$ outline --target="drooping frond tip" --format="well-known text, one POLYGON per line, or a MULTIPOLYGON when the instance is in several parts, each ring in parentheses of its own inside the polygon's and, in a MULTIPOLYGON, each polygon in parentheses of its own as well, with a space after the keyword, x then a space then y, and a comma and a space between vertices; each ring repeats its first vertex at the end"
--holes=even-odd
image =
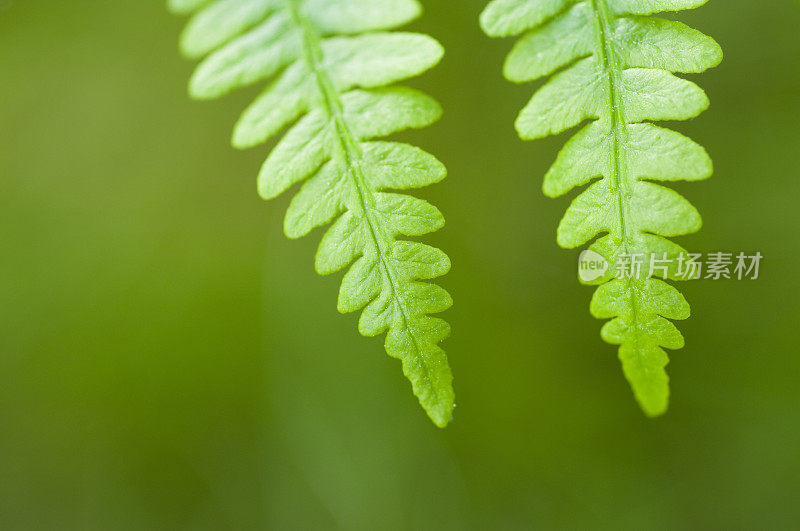
POLYGON ((695 8, 705 4, 706 0, 493 0, 481 15, 481 25, 488 36, 520 36, 504 66, 505 77, 514 82, 526 82, 553 75, 535 94, 516 120, 516 127, 522 139, 535 139, 557 134, 589 121, 565 146, 544 179, 544 193, 554 198, 588 185, 571 203, 557 230, 557 241, 564 248, 578 248, 594 240, 589 249, 609 265, 604 275, 586 283, 598 285, 590 309, 595 318, 612 319, 602 329, 603 340, 620 346, 619 355, 624 371, 644 412, 652 417, 665 413, 668 403, 667 349, 680 349, 685 340, 670 319, 688 319, 690 312, 688 303, 674 286, 655 278, 650 267, 624 268, 633 260, 663 260, 667 265, 657 271, 666 280, 687 280, 679 265, 686 251, 666 238, 698 231, 702 223, 698 211, 677 193, 651 181, 692 181, 710 178, 713 164, 703 148, 684 136, 650 123, 661 120, 685 120, 697 116, 710 105, 706 95, 697 85, 672 74, 701 72, 720 63, 723 52, 714 40, 679 22, 652 17, 654 13, 695 8))
POLYGON ((216 98, 236 89, 272 78, 271 82, 242 115, 234 130, 233 145, 243 148, 260 145, 291 125, 264 162, 258 180, 259 195, 270 200, 303 181, 287 212, 284 225, 286 236, 297 239, 317 228, 332 223, 322 239, 316 258, 316 271, 325 275, 346 269, 337 304, 341 313, 362 310, 358 328, 365 337, 386 334, 385 349, 389 355, 399 359, 417 397, 435 424, 443 428, 450 421, 454 403, 451 370, 439 343, 451 333, 447 322, 432 316, 449 308, 453 302, 447 292, 429 281, 448 272, 451 262, 442 251, 418 242, 399 239, 432 233, 445 225, 441 212, 429 203, 398 191, 427 186, 445 179, 446 169, 432 155, 407 144, 375 140, 406 129, 426 127, 441 117, 440 104, 418 91, 392 84, 425 72, 440 61, 444 50, 433 38, 418 34, 387 31, 418 17, 422 10, 415 0, 170 0, 169 7, 177 13, 194 13, 181 39, 181 50, 190 58, 204 58, 190 80, 190 95, 200 99, 216 98))

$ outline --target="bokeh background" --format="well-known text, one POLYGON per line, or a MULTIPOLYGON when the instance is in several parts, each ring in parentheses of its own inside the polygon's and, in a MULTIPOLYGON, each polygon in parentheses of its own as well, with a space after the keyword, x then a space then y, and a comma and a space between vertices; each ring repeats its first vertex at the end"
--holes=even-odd
POLYGON ((288 197, 264 204, 255 193, 255 176, 269 146, 240 153, 228 147, 232 124, 258 87, 212 103, 191 102, 184 89, 193 65, 178 56, 177 40, 183 21, 168 15, 161 1, 3 0, 0 17, 0 530, 517 529, 710 530, 797 529, 800 513, 800 366, 798 323, 800 92, 800 7, 788 0, 722 0, 677 17, 717 38, 727 54, 723 66, 697 77, 712 99, 712 108, 698 119, 674 126, 709 148, 717 173, 709 182, 678 186, 705 215, 705 230, 679 241, 697 251, 763 252, 765 261, 758 281, 701 281, 682 286, 695 315, 683 325, 688 347, 671 355, 672 405, 667 417, 649 421, 638 411, 612 348, 599 340, 600 323, 587 314, 591 291, 575 281, 577 253, 556 248, 554 232, 568 201, 543 198, 540 180, 566 137, 524 144, 517 139, 511 123, 535 87, 507 84, 499 71, 512 42, 486 39, 477 26, 480 0, 426 0, 426 15, 411 28, 435 35, 448 49, 442 65, 413 83, 439 98, 446 110, 444 120, 427 130, 402 136, 438 155, 451 170, 447 181, 420 193, 444 210, 448 227, 427 239, 449 252, 455 267, 443 281, 457 301, 447 316, 455 332, 445 344, 456 376, 457 410, 447 430, 434 429, 416 403, 396 361, 385 357, 379 340, 358 337, 355 316, 341 316, 334 310, 339 279, 317 277, 312 258, 319 236, 288 242, 280 231, 288 197))

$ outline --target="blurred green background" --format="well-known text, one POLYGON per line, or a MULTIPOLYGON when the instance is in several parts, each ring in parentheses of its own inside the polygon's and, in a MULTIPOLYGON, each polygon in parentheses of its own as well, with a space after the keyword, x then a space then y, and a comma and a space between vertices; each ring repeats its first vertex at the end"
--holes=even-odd
POLYGON ((512 41, 487 40, 476 25, 483 1, 426 0, 426 15, 411 27, 438 37, 448 50, 442 65, 413 84, 437 97, 446 109, 441 123, 404 137, 436 154, 451 170, 447 181, 420 193, 446 213, 447 229, 428 238, 451 254, 454 270, 442 281, 457 301, 447 314, 455 333, 445 344, 454 370, 458 408, 449 429, 436 430, 416 403, 396 361, 384 356, 381 340, 359 338, 355 318, 335 312, 338 279, 316 277, 312 257, 320 234, 296 243, 283 238, 280 222, 289 198, 264 204, 255 193, 255 176, 268 147, 237 153, 228 146, 232 124, 258 88, 211 103, 191 102, 184 89, 193 65, 178 57, 177 40, 183 21, 168 15, 161 1, 4 0, 0 18, 0 530, 503 529, 798 529, 800 516, 800 356, 798 352, 798 147, 800 143, 800 10, 793 1, 720 0, 677 17, 717 38, 727 54, 723 66, 697 77, 712 99, 712 108, 698 119, 674 126, 706 146, 716 161, 716 177, 705 183, 678 186, 705 215, 705 229, 679 241, 696 251, 761 251, 766 258, 757 282, 705 281, 683 285, 695 316, 683 325, 688 347, 671 355, 672 407, 666 417, 649 421, 639 412, 611 347, 599 340, 600 323, 587 314, 591 291, 575 281, 577 253, 556 248, 554 230, 568 202, 543 198, 541 179, 566 137, 523 144, 511 124, 534 88, 506 83, 499 72, 512 41))

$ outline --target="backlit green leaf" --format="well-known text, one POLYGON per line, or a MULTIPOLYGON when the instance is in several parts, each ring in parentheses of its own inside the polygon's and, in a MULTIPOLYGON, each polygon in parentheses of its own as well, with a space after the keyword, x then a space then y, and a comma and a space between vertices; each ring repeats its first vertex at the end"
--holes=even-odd
POLYGON ((418 91, 392 84, 424 73, 440 61, 444 51, 436 40, 421 34, 388 31, 419 16, 421 8, 416 0, 171 0, 170 7, 181 14, 196 11, 182 37, 181 48, 188 57, 205 57, 190 81, 190 94, 196 98, 214 98, 258 82, 268 81, 268 86, 240 117, 233 134, 233 145, 244 148, 263 144, 288 127, 263 164, 258 179, 258 191, 265 200, 276 197, 303 182, 287 212, 283 227, 288 238, 299 238, 329 223, 318 249, 314 266, 321 275, 345 270, 337 305, 341 312, 362 311, 358 330, 367 337, 386 334, 385 351, 399 359, 418 399, 436 425, 444 427, 450 420, 454 405, 452 376, 444 351, 437 345, 449 335, 449 324, 431 316, 449 308, 453 302, 447 292, 428 281, 448 273, 450 262, 444 252, 424 244, 397 238, 423 236, 444 226, 442 213, 427 202, 399 192, 440 182, 446 175, 445 167, 431 155, 410 145, 375 140, 403 130, 426 127, 440 118, 442 110, 436 101, 418 91))
POLYGON ((568 249, 587 245, 610 265, 607 271, 589 284, 598 285, 590 309, 596 318, 611 319, 602 329, 603 340, 620 346, 619 355, 624 371, 643 410, 652 417, 666 412, 668 401, 667 355, 663 349, 683 348, 684 341, 679 331, 668 319, 688 319, 689 305, 673 286, 651 277, 646 267, 623 278, 614 271, 616 264, 630 256, 672 258, 670 266, 660 272, 669 280, 681 280, 674 259, 686 254, 681 247, 664 238, 695 232, 703 225, 698 211, 678 193, 649 181, 703 180, 712 174, 712 162, 703 148, 688 138, 650 123, 659 120, 683 120, 693 118, 709 107, 708 97, 695 83, 676 77, 673 73, 699 73, 720 63, 723 54, 714 40, 680 23, 643 15, 699 7, 707 0, 493 0, 481 16, 482 27, 491 36, 521 35, 505 63, 505 74, 510 81, 523 82, 554 74, 535 94, 517 118, 516 127, 522 139, 535 139, 557 134, 590 121, 568 141, 544 179, 544 194, 554 198, 586 186, 571 203, 557 230, 557 242, 568 249))

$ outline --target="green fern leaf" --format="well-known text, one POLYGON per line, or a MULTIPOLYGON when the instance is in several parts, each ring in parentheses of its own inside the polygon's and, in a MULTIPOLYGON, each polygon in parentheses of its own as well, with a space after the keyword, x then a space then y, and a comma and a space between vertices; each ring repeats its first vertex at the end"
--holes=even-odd
POLYGON ((443 427, 449 423, 454 405, 451 370, 439 343, 451 333, 447 322, 430 316, 448 309, 453 302, 447 292, 429 281, 448 272, 451 262, 441 250, 416 242, 398 239, 429 234, 444 226, 444 217, 432 204, 398 192, 439 182, 447 175, 444 166, 428 153, 407 144, 374 140, 403 130, 428 126, 442 115, 439 104, 421 92, 392 84, 425 72, 440 61, 444 49, 428 35, 387 31, 417 18, 422 10, 417 0, 172 0, 169 7, 178 13, 193 13, 181 40, 181 51, 190 58, 204 58, 190 81, 190 94, 197 99, 217 98, 236 89, 272 79, 265 91, 246 109, 235 127, 232 144, 242 149, 262 144, 293 123, 264 162, 258 180, 259 195, 269 200, 304 181, 287 212, 284 226, 287 237, 297 238, 332 222, 317 251, 316 268, 320 274, 335 273, 350 266, 342 282, 338 304, 340 312, 362 311, 358 328, 365 337, 386 334, 385 349, 389 355, 399 359, 418 399, 436 425, 443 427))
POLYGON ((543 181, 546 196, 559 197, 578 187, 589 185, 571 204, 557 230, 557 242, 564 248, 578 248, 605 234, 589 246, 611 265, 605 276, 592 283, 599 285, 591 304, 591 313, 599 319, 612 319, 603 327, 602 338, 618 346, 624 372, 644 412, 652 417, 665 413, 668 403, 667 350, 683 347, 683 337, 671 321, 689 318, 689 304, 674 287, 649 275, 649 267, 622 280, 614 274, 615 265, 628 256, 667 257, 673 265, 666 274, 669 280, 683 280, 674 264, 685 251, 665 238, 699 231, 702 219, 694 207, 675 192, 650 181, 702 180, 711 176, 713 164, 703 148, 686 137, 654 125, 651 121, 692 119, 708 107, 710 101, 699 87, 672 74, 677 73, 699 73, 720 63, 723 52, 714 40, 680 23, 648 16, 658 12, 691 9, 705 4, 707 0, 493 0, 481 15, 481 26, 492 37, 521 36, 505 62, 504 74, 509 80, 521 83, 553 75, 536 93, 515 121, 521 139, 536 139, 560 133, 590 120, 565 146, 543 181))

